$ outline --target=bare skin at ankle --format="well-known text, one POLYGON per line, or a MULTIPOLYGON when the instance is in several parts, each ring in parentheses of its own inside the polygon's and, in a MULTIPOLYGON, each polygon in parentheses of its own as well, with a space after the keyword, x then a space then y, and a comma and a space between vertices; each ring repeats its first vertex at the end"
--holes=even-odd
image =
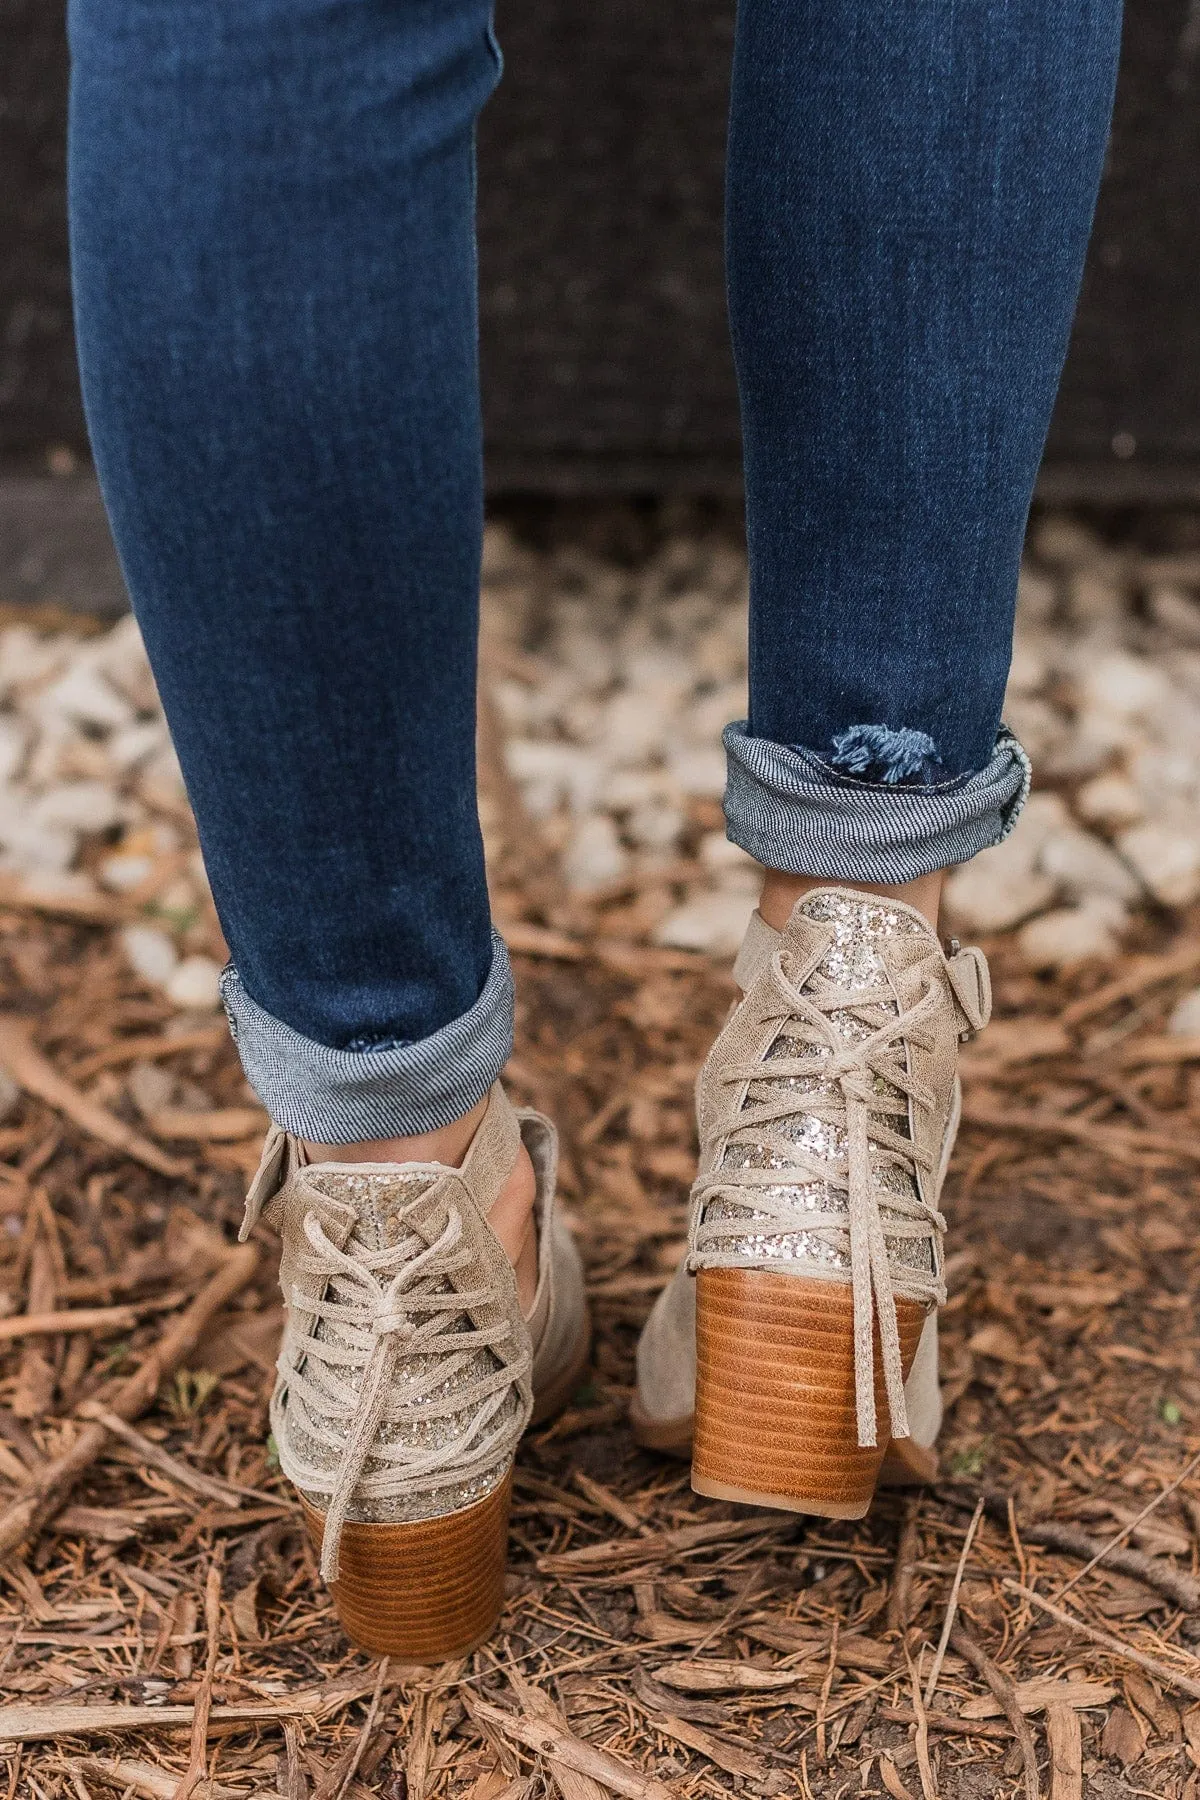
POLYGON ((832 882, 825 878, 792 875, 773 870, 766 870, 758 909, 765 922, 777 930, 785 929, 797 900, 817 888, 834 885, 905 902, 923 914, 934 928, 938 929, 941 897, 946 871, 940 870, 903 884, 870 884, 854 881, 832 882))
MULTIPOLYGON (((307 1143, 307 1149, 314 1160, 353 1162, 436 1162, 455 1167, 462 1162, 488 1105, 485 1098, 460 1120, 427 1133, 337 1145, 307 1143)), ((522 1144, 513 1170, 491 1209, 488 1221, 515 1268, 520 1305, 526 1313, 532 1307, 537 1281, 537 1243, 534 1210, 536 1183, 532 1161, 522 1144)))

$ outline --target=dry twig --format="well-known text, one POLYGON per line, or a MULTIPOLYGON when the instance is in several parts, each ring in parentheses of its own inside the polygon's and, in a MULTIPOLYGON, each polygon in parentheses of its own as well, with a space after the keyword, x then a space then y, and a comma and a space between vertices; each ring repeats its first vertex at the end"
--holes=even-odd
POLYGON ((1013 1731, 1021 1751, 1027 1800, 1041 1800, 1036 1752, 1032 1736, 1021 1710, 1012 1681, 985 1653, 960 1623, 951 1631, 951 1644, 980 1674, 998 1701, 1013 1731))
POLYGON ((34 1046, 26 1023, 13 1015, 0 1015, 0 1060, 23 1091, 51 1106, 93 1137, 157 1173, 174 1178, 185 1178, 191 1173, 191 1165, 173 1159, 63 1078, 34 1046))
MULTIPOLYGON (((122 1383, 112 1398, 110 1411, 124 1419, 135 1418, 152 1403, 164 1378, 180 1366, 218 1311, 251 1280, 259 1264, 259 1253, 252 1243, 236 1247, 185 1311, 177 1317, 158 1343, 149 1350, 137 1372, 122 1383)), ((110 1436, 105 1426, 95 1423, 86 1426, 67 1451, 46 1465, 0 1516, 0 1555, 11 1550, 45 1524, 66 1499, 77 1480, 99 1455, 110 1436)))

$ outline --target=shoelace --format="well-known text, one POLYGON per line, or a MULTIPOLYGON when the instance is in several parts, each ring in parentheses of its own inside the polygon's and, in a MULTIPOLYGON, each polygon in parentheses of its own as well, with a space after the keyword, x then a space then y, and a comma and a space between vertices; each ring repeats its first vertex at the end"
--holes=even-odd
POLYGON ((303 1229, 314 1254, 304 1259, 304 1272, 341 1281, 357 1293, 353 1300, 313 1299, 294 1288, 292 1306, 311 1315, 306 1335, 295 1334, 291 1357, 280 1363, 288 1400, 277 1434, 281 1464, 291 1481, 310 1492, 328 1489, 328 1469, 307 1462, 294 1448, 293 1428, 335 1453, 337 1470, 325 1512, 320 1573, 328 1583, 338 1578, 341 1533, 354 1498, 388 1499, 407 1494, 421 1477, 436 1474, 436 1486, 459 1485, 490 1471, 512 1437, 509 1421, 488 1430, 529 1363, 529 1352, 438 1397, 434 1395, 472 1362, 478 1353, 513 1336, 508 1322, 462 1331, 451 1328, 464 1311, 491 1298, 487 1288, 453 1290, 448 1278, 471 1263, 471 1250, 461 1246, 462 1215, 451 1205, 444 1230, 430 1246, 413 1233, 384 1250, 345 1253, 330 1240, 313 1212, 306 1216, 303 1229), (472 1416, 453 1440, 424 1449, 377 1440, 382 1424, 409 1416, 423 1423, 470 1409, 472 1416), (393 1381, 400 1357, 417 1355, 434 1359, 425 1373, 396 1388, 393 1381), (321 1321, 338 1325, 338 1338, 315 1336, 321 1321), (369 1459, 385 1466, 364 1475, 369 1459), (345 1379, 347 1370, 360 1375, 357 1382, 345 1379))
POLYGON ((780 1232, 848 1235, 853 1309, 857 1429, 860 1446, 876 1445, 874 1326, 877 1321, 892 1436, 909 1435, 889 1240, 921 1240, 931 1244, 931 1269, 904 1266, 903 1285, 910 1298, 940 1304, 945 1297, 936 1248, 945 1229, 944 1215, 918 1198, 876 1188, 871 1156, 911 1173, 932 1170, 934 1157, 887 1124, 888 1117, 907 1118, 909 1101, 921 1108, 932 1107, 935 1097, 912 1078, 907 1065, 906 1043, 933 1048, 932 1020, 940 999, 932 988, 914 1007, 895 1013, 892 993, 884 984, 845 989, 814 973, 803 992, 790 981, 779 950, 771 962, 780 1008, 771 1018, 787 1036, 813 1046, 812 1053, 730 1065, 722 1079, 731 1087, 767 1087, 794 1080, 817 1079, 823 1088, 803 1094, 785 1087, 770 1099, 750 1100, 706 1135, 706 1154, 723 1144, 745 1142, 769 1148, 784 1166, 718 1169, 693 1188, 695 1227, 690 1267, 762 1266, 728 1245, 747 1235, 748 1217, 707 1218, 710 1202, 722 1198, 767 1220, 780 1232), (830 1160, 771 1127, 802 1114, 828 1123, 846 1136, 846 1157, 830 1160), (821 1183, 846 1193, 847 1212, 800 1209, 772 1189, 787 1185, 792 1175, 800 1181, 821 1183), (846 1043, 828 1016, 848 1011, 871 1033, 859 1042, 846 1043), (890 1214, 884 1225, 881 1198, 890 1214))

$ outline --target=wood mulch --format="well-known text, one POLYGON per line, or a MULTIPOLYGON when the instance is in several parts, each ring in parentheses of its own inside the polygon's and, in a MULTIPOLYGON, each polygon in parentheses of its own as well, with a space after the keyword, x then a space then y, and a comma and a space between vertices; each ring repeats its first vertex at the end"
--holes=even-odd
POLYGON ((597 1329, 594 1369, 561 1418, 525 1441, 518 1466, 507 1604, 497 1638, 464 1662, 425 1672, 371 1662, 342 1638, 267 1438, 267 1402, 281 1315, 269 1232, 232 1251, 260 1122, 224 1033, 211 1019, 179 1019, 131 973, 114 935, 126 903, 105 901, 93 920, 0 890, 0 1059, 22 1091, 0 1123, 0 1549, 0 1798, 105 1795, 514 1800, 725 1795, 824 1796, 1189 1795, 1200 1793, 1200 1383, 1195 1365, 1200 1046, 1164 1035, 1170 1004, 1200 977, 1200 918, 1145 917, 1124 963, 1052 980, 1028 975, 1009 944, 993 945, 998 1024, 965 1054, 966 1117, 948 1191, 952 1296, 944 1314, 942 1479, 931 1491, 883 1493, 862 1523, 825 1523, 713 1504, 690 1492, 686 1466, 636 1451, 625 1425, 638 1327, 679 1254, 694 1151, 689 1087, 732 996, 728 974, 696 956, 649 947, 634 888, 585 904, 563 896, 483 733, 496 908, 517 950, 520 1009, 511 1091, 555 1114, 564 1134, 563 1191, 586 1256, 597 1329))

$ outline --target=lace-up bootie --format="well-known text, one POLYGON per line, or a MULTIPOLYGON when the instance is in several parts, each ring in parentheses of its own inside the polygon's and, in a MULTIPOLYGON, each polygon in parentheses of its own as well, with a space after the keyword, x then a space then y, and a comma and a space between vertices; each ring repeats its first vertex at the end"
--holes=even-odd
POLYGON ((693 1438, 692 1487, 715 1497, 832 1517, 856 1518, 867 1510, 890 1445, 889 1474, 908 1480, 932 1477, 941 1407, 937 1381, 936 1307, 944 1300, 940 1191, 958 1123, 957 1043, 987 1023, 991 997, 986 962, 977 949, 945 954, 927 919, 908 905, 840 888, 821 888, 799 901, 782 935, 755 914, 734 971, 743 992, 696 1082, 702 1162, 693 1191, 687 1259, 652 1311, 640 1344, 634 1432, 647 1447, 679 1451, 693 1438))
POLYGON ((298 1141, 274 1127, 247 1200, 243 1238, 261 1215, 277 1226, 282 1236, 281 1284, 289 1310, 270 1417, 282 1469, 300 1492, 306 1522, 346 1633, 368 1650, 414 1661, 437 1661, 463 1653, 490 1633, 502 1607, 513 1456, 524 1429, 565 1405, 587 1361, 589 1330, 579 1253, 554 1208, 556 1137, 551 1123, 535 1112, 514 1112, 498 1084, 463 1165, 308 1162, 298 1141), (539 1274, 533 1310, 523 1318, 513 1269, 486 1216, 514 1167, 522 1139, 535 1166, 539 1274))

